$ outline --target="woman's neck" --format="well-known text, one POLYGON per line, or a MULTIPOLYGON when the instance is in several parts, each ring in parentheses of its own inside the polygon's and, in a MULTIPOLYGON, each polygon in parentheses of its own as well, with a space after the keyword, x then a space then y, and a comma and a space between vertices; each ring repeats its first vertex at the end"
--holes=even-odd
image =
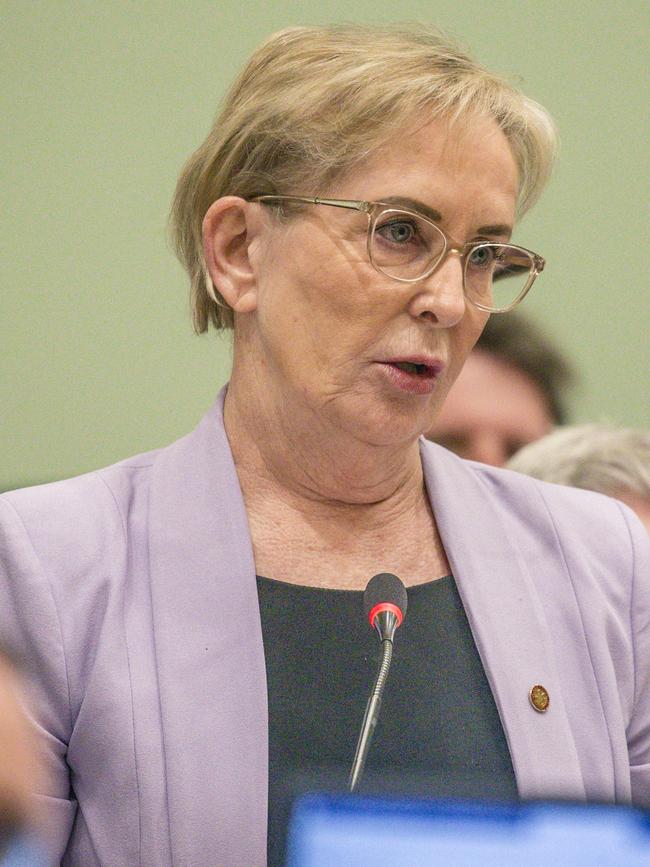
POLYGON ((233 376, 225 400, 224 419, 246 507, 258 574, 294 583, 343 589, 363 589, 372 573, 391 570, 409 585, 430 580, 449 573, 449 566, 425 489, 417 440, 404 447, 372 445, 360 441, 332 423, 329 429, 321 417, 272 392, 270 387, 261 388, 252 382, 243 383, 233 376))

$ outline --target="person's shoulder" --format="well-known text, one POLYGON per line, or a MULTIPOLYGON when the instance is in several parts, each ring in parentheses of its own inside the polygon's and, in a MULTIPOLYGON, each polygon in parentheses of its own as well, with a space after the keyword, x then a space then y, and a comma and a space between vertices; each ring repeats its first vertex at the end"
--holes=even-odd
POLYGON ((533 532, 546 530, 550 527, 568 565, 573 564, 572 572, 576 572, 579 564, 591 563, 594 571, 617 575, 617 580, 623 580, 624 574, 633 582, 636 576, 647 584, 650 576, 647 565, 650 561, 650 541, 644 527, 634 512, 622 502, 602 493, 544 481, 504 468, 497 468, 471 462, 465 462, 470 470, 492 491, 501 503, 506 502, 510 511, 516 513, 518 522, 527 524, 533 532))
POLYGON ((601 520, 618 522, 628 509, 621 503, 602 493, 544 481, 506 468, 495 467, 471 461, 464 461, 469 469, 489 488, 516 501, 542 504, 554 519, 568 519, 577 520, 593 527, 593 521, 601 520))
POLYGON ((113 558, 118 550, 127 548, 136 537, 144 545, 153 479, 178 474, 195 463, 197 452, 213 450, 213 443, 202 444, 200 432, 213 429, 221 411, 224 389, 213 406, 195 429, 169 445, 139 454, 103 468, 60 481, 18 489, 0 494, 0 556, 19 547, 27 557, 30 549, 49 562, 64 562, 66 557, 73 556, 86 565, 97 559, 99 551, 113 558))
POLYGON ((58 572, 57 563, 63 570, 71 568, 74 560, 77 569, 87 571, 101 561, 100 552, 115 554, 118 549, 126 546, 130 514, 145 503, 151 470, 159 450, 128 458, 113 465, 60 481, 4 492, 0 499, 0 554, 17 558, 16 562, 32 561, 34 554, 41 563, 47 563, 54 573, 58 572))
POLYGON ((5 512, 15 512, 24 523, 36 526, 48 525, 60 522, 70 526, 78 522, 85 523, 91 515, 113 510, 120 507, 121 501, 128 500, 139 486, 146 485, 149 472, 160 450, 153 450, 121 461, 117 463, 73 477, 61 480, 8 491, 0 495, 0 508, 5 512))
POLYGON ((464 459, 433 443, 427 442, 424 447, 443 472, 453 473, 470 480, 477 485, 490 506, 505 518, 515 521, 519 527, 527 527, 531 533, 546 533, 551 526, 560 545, 577 549, 583 548, 592 555, 599 555, 609 561, 619 553, 630 552, 636 547, 644 548, 650 544, 637 516, 623 503, 601 493, 548 482, 504 468, 500 468, 464 459))

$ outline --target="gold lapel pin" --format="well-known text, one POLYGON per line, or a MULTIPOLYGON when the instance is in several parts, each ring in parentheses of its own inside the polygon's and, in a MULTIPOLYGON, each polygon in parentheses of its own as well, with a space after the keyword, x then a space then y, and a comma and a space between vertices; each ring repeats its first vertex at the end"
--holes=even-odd
POLYGON ((550 697, 548 692, 544 686, 537 684, 532 687, 529 693, 529 699, 532 706, 538 712, 543 713, 548 710, 550 703, 550 697))

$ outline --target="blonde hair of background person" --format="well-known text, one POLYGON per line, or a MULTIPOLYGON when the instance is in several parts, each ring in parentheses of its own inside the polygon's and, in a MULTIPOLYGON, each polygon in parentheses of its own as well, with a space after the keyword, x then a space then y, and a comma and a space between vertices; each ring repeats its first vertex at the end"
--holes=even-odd
POLYGON ((233 314, 206 273, 202 228, 203 219, 212 202, 225 195, 248 198, 260 193, 320 191, 375 153, 399 131, 421 125, 423 117, 458 121, 486 115, 496 121, 511 146, 519 172, 518 216, 523 215, 536 201, 549 176, 556 152, 556 131, 547 111, 467 56, 440 31, 423 25, 409 30, 396 27, 371 28, 347 25, 322 28, 295 27, 273 35, 258 48, 230 91, 208 137, 187 162, 178 182, 171 214, 172 235, 177 254, 190 275, 192 315, 196 332, 204 332, 211 321, 217 328, 232 328, 233 314))
POLYGON ((542 480, 599 492, 620 500, 634 510, 650 532, 650 431, 593 423, 559 428, 536 442, 525 447, 508 462, 508 468, 542 480))

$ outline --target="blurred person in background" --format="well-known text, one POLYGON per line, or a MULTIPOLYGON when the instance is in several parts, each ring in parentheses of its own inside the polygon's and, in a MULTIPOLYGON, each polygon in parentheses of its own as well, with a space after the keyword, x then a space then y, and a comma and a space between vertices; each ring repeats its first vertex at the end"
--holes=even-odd
POLYGON ((28 867, 44 863, 33 838, 37 824, 37 818, 33 792, 41 786, 43 782, 36 757, 32 732, 22 705, 22 677, 5 649, 0 648, 0 864, 4 867, 28 867))
POLYGON ((508 468, 542 480, 598 492, 622 501, 634 511, 650 532, 650 431, 599 424, 586 424, 561 428, 522 449, 507 464, 508 468))
POLYGON ((508 316, 491 316, 426 436, 462 457, 496 466, 503 466, 509 458, 524 446, 544 436, 556 425, 564 424, 567 420, 565 402, 567 390, 574 377, 570 363, 543 333, 527 317, 512 311, 508 316))

